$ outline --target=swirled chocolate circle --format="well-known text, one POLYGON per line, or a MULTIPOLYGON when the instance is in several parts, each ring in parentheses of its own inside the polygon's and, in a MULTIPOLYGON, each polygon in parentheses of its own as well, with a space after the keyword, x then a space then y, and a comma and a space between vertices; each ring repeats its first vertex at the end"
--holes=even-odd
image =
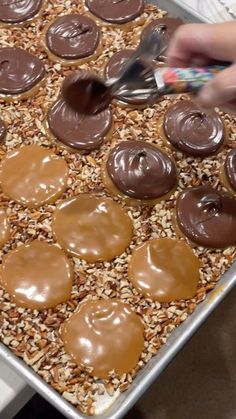
POLYGON ((65 346, 65 350, 69 353, 78 365, 84 367, 91 369, 91 375, 104 379, 107 378, 112 371, 116 374, 121 375, 130 371, 136 366, 144 346, 144 328, 140 319, 136 313, 131 310, 130 306, 117 300, 101 300, 97 301, 88 301, 82 304, 78 312, 74 313, 67 322, 62 325, 61 332, 61 336, 65 346))
POLYGON ((117 188, 127 196, 137 199, 152 199, 160 197, 166 194, 172 190, 176 184, 177 180, 177 170, 174 162, 165 152, 153 145, 142 141, 134 141, 131 140, 119 143, 110 153, 107 162, 106 168, 109 176, 117 188))
POLYGON ((177 224, 181 232, 192 242, 198 245, 211 248, 224 248, 228 246, 235 245, 236 241, 236 199, 235 199, 227 194, 220 192, 210 186, 202 186, 200 187, 188 188, 179 195, 176 205, 176 218, 177 224))
POLYGON ((77 60, 92 55, 98 46, 100 37, 100 30, 93 20, 86 16, 75 14, 68 14, 70 15, 65 15, 58 18, 50 25, 46 33, 46 45, 51 52, 57 56, 66 60, 77 60))
POLYGON ((7 128, 5 123, 0 117, 0 142, 3 142, 5 140, 7 133, 7 128))
POLYGON ((0 0, 0 22, 9 23, 20 23, 31 19, 39 13, 41 8, 43 4, 43 0, 0 0))
POLYGON ((183 22, 179 19, 164 17, 150 22, 147 26, 145 26, 141 34, 141 40, 143 40, 150 32, 157 31, 160 37, 162 44, 162 50, 159 57, 157 57, 158 60, 163 61, 166 59, 166 52, 171 38, 174 33, 179 26, 183 24, 183 22))
POLYGON ((144 0, 109 0, 109 3, 105 0, 85 0, 85 3, 88 8, 90 12, 99 18, 107 22, 117 24, 123 24, 131 21, 138 17, 143 13, 144 9, 144 0))
POLYGON ((221 148, 225 140, 225 129, 224 124, 220 116, 213 110, 211 114, 207 114, 203 112, 192 102, 188 100, 184 100, 178 102, 170 107, 165 114, 163 124, 164 133, 170 143, 176 148, 186 153, 194 156, 205 157, 213 154, 221 148))
POLYGON ((108 109, 96 115, 85 115, 77 113, 70 107, 67 104, 63 99, 59 99, 53 104, 48 113, 48 125, 53 135, 66 146, 74 149, 90 151, 99 147, 103 143, 104 139, 111 129, 112 125, 112 113, 110 109, 108 109))
POLYGON ((0 94, 5 95, 17 95, 27 91, 31 89, 38 83, 42 80, 45 75, 44 63, 30 53, 19 48, 8 48, 0 48, 0 94))
POLYGON ((228 181, 231 188, 236 192, 236 148, 232 149, 227 155, 224 166, 225 173, 228 181))

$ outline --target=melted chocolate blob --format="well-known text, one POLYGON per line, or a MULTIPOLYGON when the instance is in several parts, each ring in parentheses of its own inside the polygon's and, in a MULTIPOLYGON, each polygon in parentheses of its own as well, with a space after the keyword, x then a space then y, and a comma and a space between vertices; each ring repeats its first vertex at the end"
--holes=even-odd
POLYGON ((236 192, 236 148, 232 150, 227 154, 227 155, 224 166, 225 173, 228 181, 233 190, 236 192))
POLYGON ((66 77, 62 85, 62 95, 66 103, 75 111, 82 114, 93 115, 97 114, 105 110, 109 105, 112 99, 108 89, 105 85, 103 81, 97 77, 93 75, 80 73, 73 73, 67 77, 66 77))
POLYGON ((43 2, 42 0, 0 0, 0 22, 9 23, 19 23, 23 22, 32 18, 39 13, 42 6, 43 2))
POLYGON ((163 125, 164 133, 171 144, 176 148, 190 155, 202 157, 205 157, 213 154, 219 150, 223 144, 225 139, 225 131, 224 124, 220 116, 214 111, 210 114, 203 113, 193 102, 186 100, 175 103, 165 113, 163 125))
POLYGON ((209 186, 200 186, 202 187, 189 188, 183 191, 178 197, 176 205, 176 214, 178 227, 185 236, 192 242, 198 245, 211 248, 224 248, 228 246, 235 245, 236 241, 236 200, 228 195, 209 186))
POLYGON ((100 30, 94 21, 86 16, 84 16, 77 14, 72 14, 58 17, 49 27, 46 34, 46 44, 48 48, 53 54, 66 60, 77 60, 92 55, 98 46, 100 37, 100 30))
POLYGON ((109 2, 106 0, 85 0, 86 5, 91 13, 92 13, 99 18, 109 23, 122 24, 129 22, 140 16, 144 10, 144 0, 109 0, 109 2))
POLYGON ((106 166, 108 174, 117 188, 127 196, 137 199, 152 199, 160 197, 168 193, 176 185, 177 179, 177 173, 175 163, 164 151, 148 143, 141 141, 131 141, 120 142, 110 153, 106 166))
POLYGON ((114 372, 119 375, 130 372, 137 364, 144 346, 144 328, 140 319, 136 313, 128 305, 114 299, 112 300, 88 301, 82 304, 78 312, 72 314, 68 321, 62 325, 61 332, 61 336, 65 346, 65 349, 79 366, 91 369, 91 375, 104 379, 108 377, 110 372, 114 372))
POLYGON ((45 70, 43 62, 28 52, 18 48, 12 48, 0 48, 0 94, 5 95, 16 95, 27 91, 31 89, 38 83, 42 80, 45 75, 45 70))
POLYGON ((5 140, 7 133, 7 128, 5 123, 1 118, 0 120, 0 142, 3 142, 5 140))
POLYGON ((53 104, 48 113, 48 124, 51 131, 56 138, 66 146, 74 149, 90 151, 100 147, 104 140, 104 139, 109 132, 112 126, 112 113, 110 109, 105 110, 96 115, 84 115, 74 111, 63 99, 59 99, 53 104))

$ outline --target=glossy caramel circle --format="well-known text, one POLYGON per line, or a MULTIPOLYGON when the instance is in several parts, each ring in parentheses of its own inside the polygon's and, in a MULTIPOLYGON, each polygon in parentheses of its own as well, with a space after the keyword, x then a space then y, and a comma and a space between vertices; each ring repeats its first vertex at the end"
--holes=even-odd
POLYGON ((108 378, 109 372, 114 371, 117 375, 121 375, 130 371, 136 366, 144 346, 144 328, 140 319, 136 313, 132 311, 129 305, 123 303, 116 300, 102 300, 98 301, 88 301, 81 306, 78 312, 73 314, 65 324, 61 327, 61 337, 65 345, 65 349, 79 366, 88 367, 92 369, 91 375, 101 378, 108 378))
POLYGON ((110 261, 115 257, 123 253, 130 243, 133 232, 133 225, 131 220, 122 207, 109 198, 103 197, 97 197, 91 194, 82 194, 75 197, 63 201, 57 208, 54 214, 52 228, 56 239, 62 247, 69 255, 81 258, 91 263, 99 261, 110 261))
POLYGON ((24 206, 33 208, 48 203, 53 203, 63 194, 67 187, 68 173, 68 168, 67 164, 63 158, 55 155, 52 151, 36 145, 30 145, 21 147, 15 150, 8 152, 2 162, 0 179, 3 192, 12 199, 24 206))
POLYGON ((134 287, 144 296, 160 302, 169 302, 176 300, 192 298, 196 293, 199 276, 200 263, 198 259, 194 254, 192 250, 185 242, 173 239, 165 238, 161 239, 154 239, 147 242, 134 250, 128 269, 128 276, 134 287))
POLYGON ((70 298, 73 278, 73 271, 70 262, 61 249, 54 245, 36 240, 27 245, 23 245, 10 252, 4 257, 2 267, 2 285, 9 294, 12 299, 18 306, 35 309, 39 310, 54 307, 58 304, 64 302, 70 298))
POLYGON ((10 238, 10 227, 5 210, 4 209, 0 209, 0 247, 1 249, 10 238))

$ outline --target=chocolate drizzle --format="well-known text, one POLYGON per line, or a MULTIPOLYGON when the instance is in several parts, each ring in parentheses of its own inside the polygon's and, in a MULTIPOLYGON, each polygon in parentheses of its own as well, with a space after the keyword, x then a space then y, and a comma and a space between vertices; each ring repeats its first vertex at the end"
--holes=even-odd
POLYGON ((186 100, 178 102, 170 107, 165 114, 163 124, 164 132, 167 138, 174 147, 186 153, 194 156, 205 157, 217 152, 224 142, 225 136, 225 130, 223 121, 218 114, 214 111, 210 114, 204 114, 193 102, 186 100))
POLYGON ((227 155, 224 166, 225 173, 228 181, 233 190, 236 192, 236 148, 232 149, 227 155))
POLYGON ((153 199, 163 196, 172 190, 176 184, 177 180, 177 173, 175 163, 165 152, 153 145, 140 141, 133 141, 131 140, 119 143, 110 153, 106 166, 108 174, 117 188, 126 195, 132 198, 139 199, 153 199))
POLYGON ((99 18, 110 23, 121 24, 129 22, 140 16, 144 10, 144 0, 109 0, 109 2, 106 0, 85 0, 87 6, 90 12, 99 18))
POLYGON ((87 57, 93 54, 98 46, 100 37, 100 30, 94 21, 88 17, 77 14, 72 14, 58 17, 49 27, 46 34, 46 44, 48 48, 53 54, 66 60, 75 60, 87 57))
POLYGON ((235 199, 224 193, 218 191, 210 186, 200 186, 202 187, 189 188, 183 191, 178 198, 176 208, 177 223, 182 233, 192 242, 198 245, 211 248, 222 248, 236 244, 236 199, 235 199))
POLYGON ((27 91, 34 87, 38 83, 42 80, 45 75, 45 69, 43 63, 39 59, 28 52, 18 48, 12 48, 0 48, 0 94, 9 95, 16 95, 27 91))
POLYGON ((20 23, 28 20, 33 18, 34 16, 38 14, 42 6, 43 2, 42 0, 0 0, 0 22, 9 23, 20 23))

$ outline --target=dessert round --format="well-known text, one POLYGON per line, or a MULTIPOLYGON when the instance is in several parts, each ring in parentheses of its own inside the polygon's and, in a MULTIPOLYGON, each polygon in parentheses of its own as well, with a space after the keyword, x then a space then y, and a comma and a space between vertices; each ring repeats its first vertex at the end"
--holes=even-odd
POLYGON ((100 147, 103 143, 111 138, 113 122, 111 109, 107 109, 95 115, 86 115, 80 114, 72 109, 63 99, 58 99, 48 111, 47 122, 47 127, 51 135, 64 147, 73 152, 89 152, 100 147))
POLYGON ((102 177, 105 185, 109 192, 123 199, 130 205, 154 205, 162 200, 168 199, 176 188, 177 184, 177 170, 175 162, 167 153, 156 146, 146 142, 142 141, 127 140, 120 143, 111 150, 105 163, 102 168, 102 177))
POLYGON ((184 236, 189 240, 190 244, 211 248, 224 248, 236 244, 236 199, 225 193, 219 191, 210 186, 202 186, 185 189, 180 195, 177 200, 176 205, 175 219, 177 234, 184 236))
POLYGON ((114 299, 111 300, 87 301, 80 306, 79 311, 73 314, 61 327, 61 336, 66 351, 78 365, 79 367, 84 368, 92 375, 101 379, 105 379, 109 377, 109 373, 114 373, 119 376, 132 370, 137 364, 144 346, 144 328, 140 319, 136 313, 131 309, 129 305, 114 299))
POLYGON ((4 26, 18 24, 22 24, 30 22, 39 17, 43 11, 44 7, 44 0, 0 0, 0 25, 4 26))
POLYGON ((168 143, 176 149, 193 156, 200 157, 206 157, 218 152, 223 147, 227 140, 227 132, 223 121, 217 112, 205 113, 195 104, 189 100, 182 100, 169 107, 164 116, 163 121, 161 121, 160 133, 164 141, 168 143))
POLYGON ((69 172, 67 164, 63 158, 56 155, 52 151, 36 145, 31 145, 27 146, 23 146, 7 153, 1 163, 0 182, 2 191, 14 201, 26 207, 35 208, 45 204, 54 203, 65 191, 67 187, 67 183, 69 172))
POLYGON ((25 99, 36 93, 41 85, 45 75, 45 68, 42 61, 30 53, 19 48, 5 47, 7 48, 0 48, 0 98, 6 101, 11 101, 25 99))
POLYGON ((53 222, 52 227, 54 236, 63 249, 71 256, 80 258, 90 263, 105 261, 110 261, 124 252, 129 245, 131 241, 133 233, 133 225, 130 218, 120 205, 109 198, 103 197, 98 197, 92 194, 82 194, 68 199, 59 204, 53 215, 53 222))
POLYGON ((28 244, 19 246, 15 250, 11 250, 3 259, 2 268, 2 284, 4 288, 9 294, 12 300, 19 306, 28 308, 41 310, 54 307, 59 304, 66 301, 70 298, 71 294, 73 278, 73 269, 69 261, 61 249, 54 245, 36 240, 28 244))
POLYGON ((231 194, 235 195, 236 193, 236 148, 233 148, 227 155, 224 164, 221 169, 220 174, 221 181, 223 185, 231 194))
POLYGON ((4 209, 0 209, 0 248, 2 248, 7 242, 10 238, 10 225, 7 216, 6 212, 4 209))
POLYGON ((93 20, 86 16, 78 14, 67 14, 59 17, 46 28, 43 44, 49 57, 53 61, 60 62, 65 65, 79 65, 96 58, 100 51, 100 29, 93 20))
POLYGON ((200 262, 191 249, 184 241, 166 238, 154 239, 148 241, 134 250, 128 268, 128 275, 130 280, 133 285, 144 297, 161 302, 170 302, 174 300, 193 298, 196 292, 199 279, 200 262))
POLYGON ((5 123, 0 117, 0 143, 1 143, 5 140, 7 133, 7 128, 5 123))

